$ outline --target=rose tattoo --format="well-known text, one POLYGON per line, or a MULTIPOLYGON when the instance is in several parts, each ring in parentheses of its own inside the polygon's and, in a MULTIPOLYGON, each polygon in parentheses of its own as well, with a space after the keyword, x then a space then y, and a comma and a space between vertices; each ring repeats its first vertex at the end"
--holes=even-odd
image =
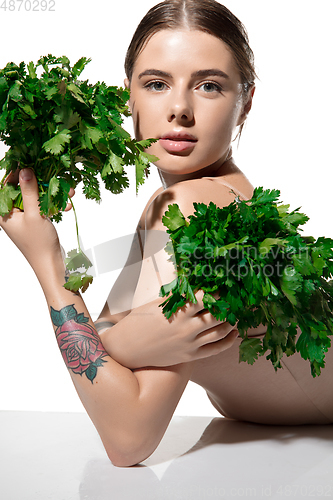
POLYGON ((58 311, 51 307, 51 317, 53 324, 57 327, 55 333, 59 347, 67 368, 73 370, 71 372, 82 375, 84 372, 86 376, 92 383, 97 374, 97 369, 102 366, 107 361, 103 359, 107 354, 95 330, 88 324, 88 318, 82 313, 78 314, 73 304, 69 305, 58 311))

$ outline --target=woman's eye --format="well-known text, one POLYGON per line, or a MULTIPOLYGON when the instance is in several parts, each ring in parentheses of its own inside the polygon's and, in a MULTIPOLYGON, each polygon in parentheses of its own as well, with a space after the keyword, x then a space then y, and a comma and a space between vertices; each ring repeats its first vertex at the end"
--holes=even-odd
POLYGON ((201 84, 199 88, 200 89, 205 90, 203 91, 209 93, 216 92, 222 92, 222 87, 219 85, 215 83, 211 82, 206 82, 202 84, 201 84))
POLYGON ((145 85, 145 89, 146 87, 149 91, 150 90, 157 92, 160 92, 166 89, 166 85, 164 82, 158 81, 152 81, 145 85))

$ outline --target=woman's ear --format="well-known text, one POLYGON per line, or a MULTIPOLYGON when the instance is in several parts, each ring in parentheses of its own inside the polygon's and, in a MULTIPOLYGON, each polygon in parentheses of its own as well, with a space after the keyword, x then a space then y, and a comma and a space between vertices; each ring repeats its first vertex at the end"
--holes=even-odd
POLYGON ((243 104, 243 107, 242 112, 239 117, 239 119, 237 125, 238 126, 242 125, 245 121, 251 109, 252 105, 253 98, 255 90, 255 85, 253 85, 249 91, 247 96, 243 104))
POLYGON ((130 83, 128 78, 125 78, 124 80, 124 84, 125 88, 129 88, 128 89, 130 88, 130 83))

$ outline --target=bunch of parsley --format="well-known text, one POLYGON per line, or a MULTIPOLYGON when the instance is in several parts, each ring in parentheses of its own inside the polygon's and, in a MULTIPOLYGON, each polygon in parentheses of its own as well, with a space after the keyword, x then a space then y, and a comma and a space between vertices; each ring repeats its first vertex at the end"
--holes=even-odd
POLYGON ((313 377, 318 376, 325 365, 325 354, 330 346, 333 327, 333 239, 321 237, 317 239, 301 236, 299 227, 307 221, 308 217, 297 209, 289 213, 289 206, 277 202, 281 192, 274 190, 264 190, 260 187, 255 189, 252 199, 242 202, 238 197, 228 206, 219 209, 213 202, 208 205, 194 203, 195 212, 187 221, 176 204, 171 205, 162 220, 171 238, 166 248, 175 266, 177 277, 174 281, 162 287, 160 295, 167 298, 161 305, 167 319, 188 301, 196 302, 195 293, 199 288, 204 291, 204 305, 215 318, 236 325, 242 339, 239 358, 251 364, 268 351, 266 358, 270 360, 276 370, 281 367, 281 359, 285 353, 288 357, 298 351, 305 360, 309 360, 313 377), (247 330, 264 324, 268 331, 262 339, 247 336, 247 330))
MULTIPOLYGON (((79 77, 90 59, 83 57, 71 67, 69 59, 64 56, 59 58, 49 55, 40 58, 36 63, 9 63, 0 72, 0 138, 9 148, 0 163, 0 168, 6 170, 0 185, 0 215, 7 215, 14 206, 23 208, 19 188, 6 182, 8 175, 18 169, 29 167, 35 171, 39 186, 41 213, 58 222, 67 203, 69 190, 82 182, 84 196, 89 199, 100 200, 100 180, 111 193, 121 193, 129 184, 124 165, 135 165, 137 189, 144 181, 150 162, 156 159, 143 150, 153 141, 134 141, 122 127, 123 116, 128 116, 127 103, 130 94, 127 89, 107 86, 103 81, 93 85, 87 81, 80 81, 79 77)), ((91 264, 80 249, 70 252, 67 263, 70 272, 83 266, 86 270, 91 264)), ((85 289, 93 279, 85 273, 73 272, 66 286, 72 290, 85 289)))

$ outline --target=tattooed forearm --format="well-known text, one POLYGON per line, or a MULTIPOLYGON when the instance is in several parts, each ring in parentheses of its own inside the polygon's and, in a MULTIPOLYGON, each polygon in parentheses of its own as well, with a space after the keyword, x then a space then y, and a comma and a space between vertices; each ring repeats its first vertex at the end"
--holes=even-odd
POLYGON ((99 332, 104 329, 110 328, 111 327, 115 324, 109 321, 101 321, 99 322, 95 322, 95 327, 97 331, 98 332, 99 332))
POLYGON ((58 311, 51 307, 51 318, 53 323, 56 328, 55 333, 59 347, 66 365, 73 373, 82 375, 84 373, 92 383, 97 374, 97 369, 102 366, 106 361, 104 357, 108 355, 103 346, 97 333, 88 323, 88 318, 82 313, 78 314, 73 304, 69 305, 58 311))

